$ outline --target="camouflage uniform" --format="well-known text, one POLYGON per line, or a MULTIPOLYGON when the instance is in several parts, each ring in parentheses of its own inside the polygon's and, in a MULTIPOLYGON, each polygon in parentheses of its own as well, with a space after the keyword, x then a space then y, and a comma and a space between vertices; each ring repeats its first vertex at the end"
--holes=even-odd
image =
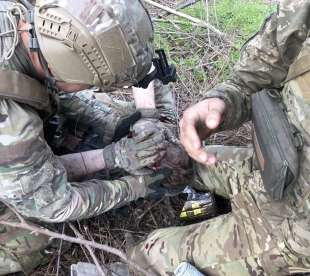
POLYGON ((232 212, 207 221, 189 226, 169 228, 155 231, 142 243, 131 249, 131 257, 143 267, 157 275, 171 275, 180 262, 189 261, 207 275, 286 275, 290 273, 310 271, 310 158, 310 69, 309 65, 310 49, 310 22, 310 2, 306 0, 283 0, 279 5, 278 12, 272 15, 265 23, 262 29, 242 47, 240 60, 236 65, 231 78, 206 93, 206 97, 218 97, 224 99, 227 105, 227 114, 221 129, 237 128, 244 122, 250 119, 251 110, 250 103, 250 95, 264 88, 279 88, 288 112, 288 118, 302 133, 305 144, 301 153, 300 174, 297 182, 292 190, 287 193, 282 201, 274 202, 267 194, 262 184, 260 173, 257 168, 252 147, 207 146, 207 151, 216 153, 219 160, 218 164, 212 167, 197 166, 198 179, 194 185, 201 190, 210 190, 232 200, 232 212), (288 71, 298 64, 302 73, 286 81, 288 71))
MULTIPOLYGON (((1 121, 0 126, 0 149, 2 156, 0 163, 0 198, 14 206, 22 215, 28 218, 33 218, 50 223, 87 218, 124 205, 146 195, 146 189, 137 176, 124 176, 111 181, 108 177, 104 179, 92 179, 81 182, 69 182, 66 171, 59 159, 53 152, 45 140, 43 134, 44 123, 36 111, 29 107, 15 102, 11 100, 1 99, 0 104, 1 121)), ((70 125, 75 127, 77 133, 86 126, 96 133, 102 140, 94 146, 103 147, 112 141, 115 127, 121 116, 132 112, 134 105, 131 103, 117 104, 117 108, 112 107, 95 98, 93 91, 85 91, 74 94, 60 96, 59 109, 60 114, 70 120, 70 125)), ((43 257, 39 250, 47 246, 48 242, 44 237, 31 235, 26 231, 20 231, 14 228, 14 235, 10 235, 12 228, 5 227, 0 235, 0 275, 21 270, 27 272, 37 265, 43 257), (25 247, 18 245, 19 250, 14 250, 14 244, 26 244, 25 247), (30 253, 38 258, 27 259, 30 253), (1 262, 2 257, 7 262, 1 262), (18 241, 22 236, 22 243, 18 241), (15 254, 10 257, 10 252, 15 254)), ((159 110, 162 115, 172 119, 175 118, 174 107, 174 97, 170 88, 157 83, 155 92, 159 110)), ((13 217, 10 211, 6 210, 4 216, 13 217)))

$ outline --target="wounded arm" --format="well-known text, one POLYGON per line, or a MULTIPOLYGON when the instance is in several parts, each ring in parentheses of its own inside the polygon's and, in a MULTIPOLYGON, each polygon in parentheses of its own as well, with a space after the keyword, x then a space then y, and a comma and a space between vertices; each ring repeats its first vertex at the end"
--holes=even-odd
POLYGON ((59 156, 61 162, 65 168, 69 179, 72 180, 77 180, 85 176, 90 175, 103 170, 106 168, 105 162, 102 149, 98 150, 95 150, 77 153, 70 154, 59 156))
POLYGON ((119 207, 144 195, 143 187, 140 187, 138 181, 132 177, 126 177, 111 181, 109 180, 94 179, 82 182, 72 182, 68 181, 67 173, 61 161, 54 155, 43 141, 41 141, 42 145, 39 154, 33 154, 26 159, 27 165, 22 165, 12 171, 1 175, 2 180, 1 183, 1 198, 15 207, 24 217, 36 218, 42 221, 51 222, 61 222, 65 221, 78 220, 98 215, 111 209, 119 207))
POLYGON ((132 177, 125 177, 114 181, 93 179, 85 182, 69 182, 65 168, 59 158, 55 156, 45 141, 42 134, 42 121, 36 113, 11 101, 2 100, 0 104, 0 113, 7 115, 6 120, 0 123, 0 151, 1 155, 0 162, 0 198, 13 206, 24 216, 48 222, 60 222, 85 218, 97 215, 109 210, 120 206, 145 195, 145 189, 140 185, 138 180, 132 177))

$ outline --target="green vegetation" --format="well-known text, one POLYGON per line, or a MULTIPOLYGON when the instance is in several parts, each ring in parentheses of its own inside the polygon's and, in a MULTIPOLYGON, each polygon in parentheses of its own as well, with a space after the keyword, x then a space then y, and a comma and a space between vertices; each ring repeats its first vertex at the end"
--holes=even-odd
POLYGON ((194 26, 185 19, 171 15, 165 18, 169 21, 156 22, 156 40, 157 46, 166 49, 174 63, 178 65, 181 80, 188 82, 190 78, 201 84, 212 81, 216 75, 219 82, 227 77, 231 69, 231 65, 239 58, 239 49, 251 36, 257 32, 267 16, 276 9, 275 5, 271 4, 266 0, 209 0, 208 9, 202 1, 181 11, 200 19, 208 21, 222 31, 229 34, 229 41, 224 41, 209 33, 205 28, 194 26))
POLYGON ((266 1, 258 0, 260 1, 236 0, 233 1, 229 0, 220 0, 216 6, 216 10, 219 24, 225 31, 229 33, 237 31, 237 38, 235 42, 235 46, 239 48, 242 46, 247 39, 258 31, 263 23, 266 17, 276 10, 276 6, 271 4, 266 4, 266 1))

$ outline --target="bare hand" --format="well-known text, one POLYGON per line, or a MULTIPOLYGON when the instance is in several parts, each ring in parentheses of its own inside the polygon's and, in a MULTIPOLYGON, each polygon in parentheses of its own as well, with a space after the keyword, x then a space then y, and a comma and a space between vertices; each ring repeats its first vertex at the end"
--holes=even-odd
POLYGON ((184 112, 182 120, 180 122, 180 134, 181 142, 185 148, 188 154, 195 160, 200 163, 207 165, 212 165, 216 163, 216 157, 213 155, 207 153, 203 147, 202 141, 209 137, 220 125, 223 118, 223 114, 225 110, 225 102, 218 98, 209 98, 198 103, 194 105, 189 108, 184 112))

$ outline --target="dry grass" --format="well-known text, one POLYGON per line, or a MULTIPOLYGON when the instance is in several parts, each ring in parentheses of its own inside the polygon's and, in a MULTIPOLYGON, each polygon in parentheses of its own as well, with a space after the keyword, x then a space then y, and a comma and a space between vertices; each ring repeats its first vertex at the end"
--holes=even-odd
MULTIPOLYGON (((126 251, 126 244, 125 240, 128 232, 136 239, 141 239, 154 230, 163 227, 180 225, 178 218, 180 211, 183 206, 183 200, 177 197, 175 198, 167 198, 158 200, 146 201, 142 200, 122 209, 110 212, 94 218, 77 223, 76 226, 85 238, 126 251)), ((89 262, 93 263, 92 259, 86 249, 75 245, 65 252, 62 250, 51 255, 51 259, 48 265, 40 268, 31 275, 64 275, 68 275, 71 264, 79 262, 89 262)), ((115 257, 103 252, 96 251, 98 260, 105 264, 107 264, 118 261, 115 257)), ((71 235, 74 235, 69 229, 65 224, 65 232, 71 235)), ((58 225, 60 232, 64 225, 58 225)))

